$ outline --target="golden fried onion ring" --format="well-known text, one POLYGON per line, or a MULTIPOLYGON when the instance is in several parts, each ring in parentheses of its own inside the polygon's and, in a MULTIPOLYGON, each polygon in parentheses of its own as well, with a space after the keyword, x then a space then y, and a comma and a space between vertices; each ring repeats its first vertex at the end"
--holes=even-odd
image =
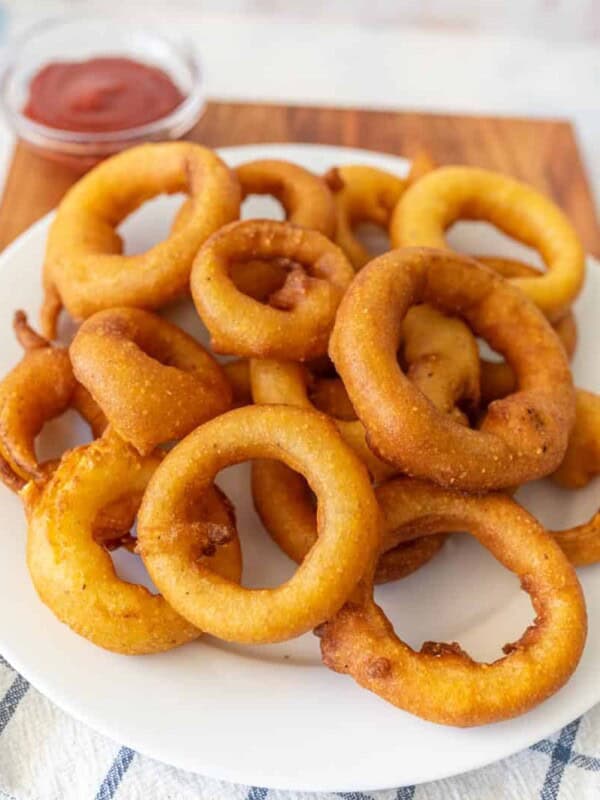
POLYGON ((200 250, 193 266, 191 281, 192 296, 199 314, 211 334, 211 345, 215 351, 246 357, 290 358, 300 361, 324 355, 338 305, 354 274, 351 266, 340 249, 319 233, 284 223, 267 220, 248 220, 226 226, 211 237, 200 250), (290 271, 283 288, 270 301, 278 306, 265 305, 240 292, 231 279, 230 262, 257 259, 284 258, 298 265, 290 271))
POLYGON ((600 473, 600 396, 582 389, 576 389, 576 412, 575 423, 571 432, 565 455, 560 465, 552 476, 553 480, 561 486, 572 489, 584 487, 594 477, 600 473))
POLYGON ((339 613, 318 630, 324 663, 336 671, 350 674, 358 683, 394 705, 433 722, 458 726, 471 726, 504 720, 524 713, 557 691, 574 672, 583 649, 587 628, 584 599, 576 574, 559 547, 530 514, 504 495, 469 496, 410 479, 395 479, 380 488, 378 495, 385 519, 384 547, 409 535, 469 530, 496 559, 520 578, 522 588, 530 594, 537 618, 517 642, 504 647, 505 656, 489 664, 476 663, 456 644, 426 642, 417 653, 396 636, 389 621, 372 598, 372 580, 366 579, 339 613))
POLYGON ((188 141, 141 145, 128 149, 102 162, 77 182, 62 200, 49 233, 44 270, 45 299, 41 314, 43 331, 50 339, 55 337, 57 317, 62 302, 74 318, 85 318, 99 310, 115 306, 129 306, 156 309, 187 292, 192 262, 201 244, 216 230, 239 216, 240 190, 236 177, 212 150, 188 141), (147 200, 159 194, 181 192, 190 195, 185 224, 176 224, 169 237, 142 254, 123 256, 123 242, 116 229, 121 222, 147 200))
POLYGON ((287 221, 299 226, 318 231, 329 237, 333 235, 336 224, 334 201, 326 181, 301 166, 283 160, 269 159, 262 159, 243 164, 235 169, 244 198, 252 194, 271 195, 277 199, 283 207, 287 221))
MULTIPOLYGON (((201 633, 173 610, 160 595, 153 595, 145 587, 122 580, 117 576, 110 555, 94 540, 95 520, 104 508, 131 495, 140 497, 159 462, 157 455, 143 457, 113 433, 109 434, 87 446, 70 451, 63 459, 43 491, 30 482, 21 493, 29 511, 27 562, 34 585, 41 599, 57 617, 79 634, 97 645, 118 653, 133 654, 153 653, 167 650, 196 638, 201 633)), ((229 505, 213 488, 207 487, 207 493, 199 509, 206 528, 227 533, 220 538, 225 542, 211 555, 199 550, 193 554, 197 564, 210 563, 212 569, 232 581, 239 580, 241 573, 241 554, 229 505)))
POLYGON ((377 168, 364 165, 335 166, 326 173, 325 180, 334 194, 336 213, 335 241, 343 250, 356 270, 361 269, 372 257, 367 249, 356 236, 355 229, 361 223, 369 222, 387 230, 392 213, 407 185, 407 180, 377 168))
POLYGON ((15 313, 14 326, 18 340, 25 349, 24 358, 0 381, 0 479, 12 490, 17 491, 29 480, 43 478, 54 467, 54 463, 40 463, 36 455, 35 440, 46 423, 71 408, 75 409, 90 426, 94 435, 100 435, 106 424, 105 418, 85 389, 75 378, 67 350, 51 346, 49 342, 30 328, 25 315, 21 310, 15 313))
POLYGON ((564 214, 554 203, 531 187, 499 173, 472 167, 448 166, 436 169, 419 180, 403 194, 392 216, 390 232, 393 247, 420 246, 446 248, 445 231, 459 219, 485 220, 493 224, 508 235, 538 250, 547 266, 547 272, 534 277, 519 277, 512 280, 549 318, 556 319, 564 315, 583 285, 585 266, 584 252, 574 229, 564 214))
MULTIPOLYGON (((313 496, 305 479, 299 474, 282 463, 271 460, 257 460, 252 463, 252 493, 255 507, 266 530, 287 556, 297 563, 301 563, 317 539, 317 514, 313 496)), ((403 542, 382 553, 378 561, 374 579, 376 583, 383 583, 404 578, 428 562, 442 547, 446 536, 440 535, 403 542)))
POLYGON ((514 486, 551 472, 561 462, 574 418, 574 393, 566 355, 550 325, 521 291, 478 263, 457 254, 423 248, 408 248, 391 252, 376 259, 358 273, 339 307, 329 351, 359 418, 366 427, 369 445, 380 457, 408 474, 470 491, 514 486), (471 430, 441 414, 401 371, 396 358, 402 322, 410 306, 421 302, 430 303, 443 312, 462 317, 492 348, 503 354, 517 374, 519 391, 490 405, 479 430, 471 430), (512 334, 516 328, 523 333, 518 338, 512 334))
POLYGON ((196 626, 228 641, 263 643, 285 640, 302 634, 337 611, 360 580, 367 563, 379 546, 379 510, 364 466, 343 441, 332 423, 322 414, 288 406, 250 406, 230 412, 199 427, 168 454, 147 488, 138 519, 138 547, 152 579, 173 607, 196 626), (204 564, 189 563, 181 541, 194 541, 195 533, 183 516, 190 502, 209 487, 218 471, 231 464, 254 458, 274 458, 303 473, 317 496, 319 537, 307 557, 291 579, 275 589, 246 589, 217 575, 204 564))
POLYGON ((83 323, 71 344, 70 353, 76 378, 87 388, 117 432, 142 454, 148 454, 159 444, 182 437, 198 425, 231 407, 232 390, 223 369, 197 341, 176 326, 149 312, 132 308, 114 308, 98 312, 83 323))

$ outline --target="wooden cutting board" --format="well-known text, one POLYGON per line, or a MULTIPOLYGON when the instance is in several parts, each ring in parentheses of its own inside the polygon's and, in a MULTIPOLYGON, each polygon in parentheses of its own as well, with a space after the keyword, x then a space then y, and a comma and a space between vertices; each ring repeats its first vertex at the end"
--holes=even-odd
MULTIPOLYGON (((568 121, 490 117, 474 117, 417 113, 277 105, 210 102, 202 119, 189 138, 210 146, 222 146, 266 142, 309 142, 359 147, 410 157, 425 149, 438 164, 459 163, 480 166, 502 171, 529 182, 549 195, 564 209, 575 225, 588 251, 600 256, 600 233, 592 197, 572 126, 568 121)), ((24 230, 56 205, 77 176, 68 168, 43 159, 18 143, 10 169, 0 209, 0 248, 5 246, 24 230)))

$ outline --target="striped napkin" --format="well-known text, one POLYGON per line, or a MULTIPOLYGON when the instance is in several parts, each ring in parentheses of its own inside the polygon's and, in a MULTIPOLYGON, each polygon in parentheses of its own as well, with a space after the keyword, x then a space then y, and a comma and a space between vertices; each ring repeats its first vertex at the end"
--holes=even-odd
POLYGON ((0 800, 172 800, 352 800, 538 800, 582 800, 600 797, 600 705, 568 725, 557 734, 506 760, 465 775, 437 782, 378 792, 355 792, 312 794, 230 784, 182 771, 140 755, 127 747, 118 745, 68 716, 38 692, 0 656, 0 800))

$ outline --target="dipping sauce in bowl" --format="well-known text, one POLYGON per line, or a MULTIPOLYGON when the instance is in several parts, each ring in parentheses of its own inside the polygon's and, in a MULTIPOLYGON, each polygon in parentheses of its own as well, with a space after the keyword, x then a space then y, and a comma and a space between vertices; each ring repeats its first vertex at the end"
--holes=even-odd
POLYGON ((29 98, 23 110, 24 115, 39 123, 62 130, 95 132, 120 131, 150 123, 167 115, 180 105, 185 97, 167 73, 160 69, 125 57, 99 57, 82 61, 49 63, 34 76, 29 85, 29 98))
POLYGON ((183 39, 169 37, 129 19, 66 18, 37 24, 11 45, 0 76, 0 105, 15 133, 22 141, 45 157, 65 164, 81 173, 102 159, 128 147, 149 141, 166 141, 180 138, 189 132, 201 116, 205 105, 202 72, 197 50, 183 39))

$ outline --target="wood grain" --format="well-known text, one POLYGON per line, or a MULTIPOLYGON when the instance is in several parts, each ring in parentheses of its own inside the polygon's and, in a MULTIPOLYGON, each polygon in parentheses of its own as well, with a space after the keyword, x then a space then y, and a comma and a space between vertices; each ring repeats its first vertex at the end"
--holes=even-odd
MULTIPOLYGON (((567 121, 463 116, 261 104, 212 103, 189 138, 211 146, 223 146, 265 142, 310 142, 358 147, 410 157, 425 149, 439 164, 460 163, 496 169, 526 181, 553 197, 573 221, 588 251, 600 256, 600 233, 593 201, 572 127, 567 121)), ((66 190, 79 177, 67 167, 45 160, 19 143, 16 148, 0 209, 0 247, 4 247, 32 223, 56 205, 66 190)))

